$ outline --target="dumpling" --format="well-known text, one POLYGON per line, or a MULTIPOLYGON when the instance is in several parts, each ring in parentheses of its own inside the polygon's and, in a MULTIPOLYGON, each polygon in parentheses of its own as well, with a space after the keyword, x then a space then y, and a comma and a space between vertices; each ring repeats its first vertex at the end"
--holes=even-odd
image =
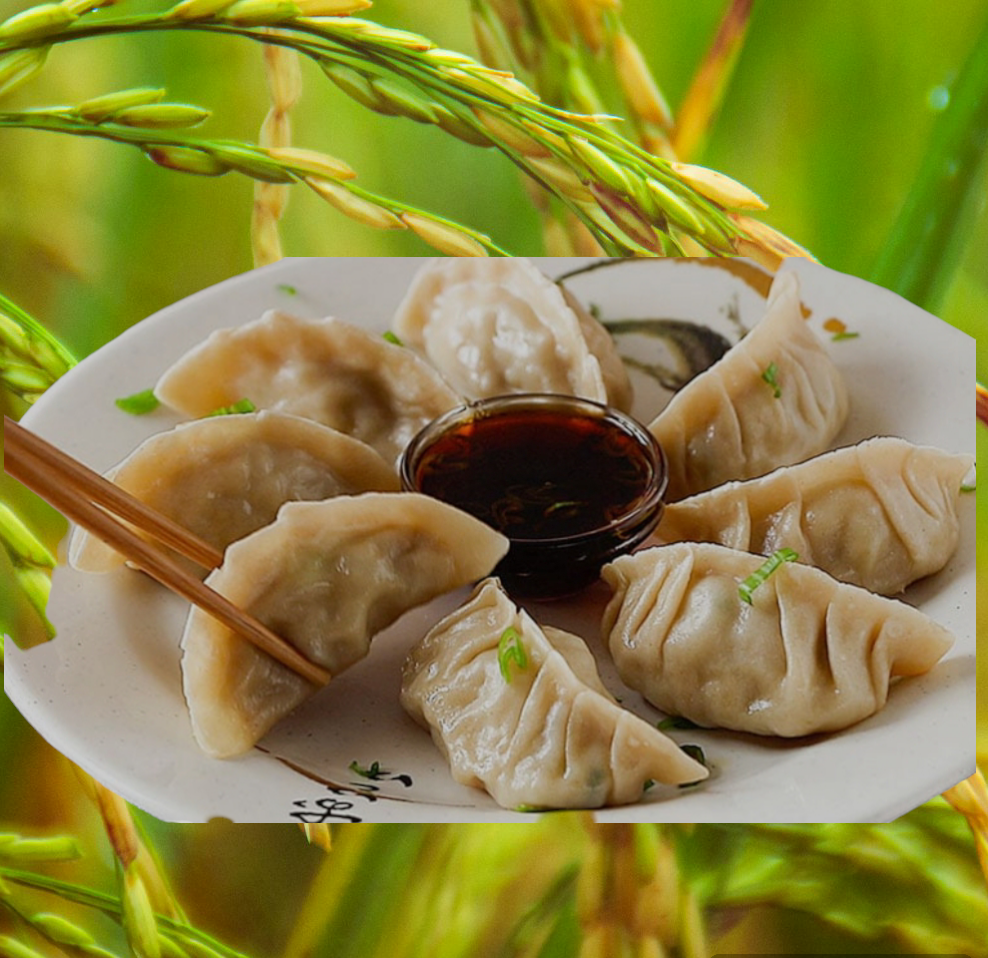
MULTIPOLYGON (((207 584, 288 641, 312 661, 336 675, 367 655, 371 639, 410 609, 488 575, 508 550, 508 540, 476 519, 444 503, 417 494, 368 494, 284 505, 274 523, 231 545, 222 567, 207 578, 207 584)), ((182 639, 184 688, 196 739, 204 751, 216 757, 233 757, 250 749, 274 724, 317 691, 312 685, 235 634, 205 612, 193 608, 182 639)))
POLYGON ((390 462, 395 462, 414 434, 439 415, 463 403, 461 398, 413 351, 389 343, 381 337, 334 318, 309 320, 272 310, 257 321, 241 327, 216 331, 163 374, 154 391, 163 403, 191 417, 198 417, 248 398, 258 408, 278 410, 314 420, 366 442, 390 462))
POLYGON ((842 428, 849 414, 849 397, 842 375, 802 316, 798 280, 794 273, 782 273, 775 279, 764 318, 717 363, 678 392, 649 427, 663 447, 669 460, 670 482, 667 497, 670 502, 716 487, 724 482, 761 476, 779 467, 801 461, 825 451, 842 428))
POLYGON ((633 803, 642 798, 648 781, 685 785, 705 779, 709 772, 657 729, 618 706, 600 682, 593 656, 581 640, 564 632, 542 629, 510 600, 495 579, 481 583, 468 603, 442 621, 412 650, 404 668, 401 702, 413 719, 431 731, 434 741, 449 761, 454 779, 463 784, 486 789, 503 808, 592 808, 633 803), (517 654, 504 656, 504 637, 517 654))
POLYGON ((544 392, 574 395, 629 410, 633 393, 626 370, 609 333, 566 292, 525 259, 448 258, 431 260, 417 275, 396 314, 395 331, 402 340, 427 357, 455 389, 472 400, 519 392, 544 392))
POLYGON ((962 483, 973 465, 973 456, 950 454, 934 448, 918 447, 898 438, 877 438, 778 471, 760 479, 732 483, 668 506, 656 535, 664 542, 687 541, 713 542, 741 551, 770 555, 784 547, 796 551, 803 563, 818 567, 836 578, 882 594, 895 595, 917 580, 941 570, 955 553, 960 537, 959 507, 962 483))
POLYGON ((892 677, 920 675, 930 670, 953 645, 952 634, 911 606, 838 582, 822 571, 798 564, 784 564, 754 591, 750 606, 741 598, 740 585, 763 566, 765 559, 716 545, 683 543, 653 548, 619 559, 604 568, 603 577, 615 592, 604 614, 603 631, 621 678, 659 709, 702 725, 769 735, 794 737, 846 728, 879 711, 886 703, 892 677))
MULTIPOLYGON (((283 503, 294 500, 320 500, 343 494, 398 491, 399 485, 394 468, 366 444, 314 422, 283 413, 264 411, 254 414, 220 416, 193 421, 151 437, 106 475, 117 485, 222 551, 232 542, 272 522, 283 503)), ((123 564, 125 558, 100 540, 81 529, 74 533, 70 546, 70 564, 83 571, 104 572, 123 564)))

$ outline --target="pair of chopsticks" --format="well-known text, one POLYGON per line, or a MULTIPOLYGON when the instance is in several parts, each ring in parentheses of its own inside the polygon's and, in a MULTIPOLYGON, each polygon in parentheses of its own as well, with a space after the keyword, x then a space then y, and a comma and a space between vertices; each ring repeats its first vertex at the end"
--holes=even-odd
POLYGON ((97 536, 157 581, 212 616, 282 664, 318 687, 330 682, 331 673, 306 659, 289 643, 194 576, 160 545, 164 546, 209 570, 223 564, 223 553, 60 450, 4 416, 4 471, 47 501, 70 520, 97 536), (134 529, 149 535, 155 542, 149 542, 134 529))

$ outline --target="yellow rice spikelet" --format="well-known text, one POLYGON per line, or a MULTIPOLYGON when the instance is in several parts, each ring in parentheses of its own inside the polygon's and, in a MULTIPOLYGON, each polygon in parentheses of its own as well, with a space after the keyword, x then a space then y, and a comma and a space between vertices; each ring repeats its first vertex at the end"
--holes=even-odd
POLYGON ((438 250, 452 256, 485 257, 489 255, 484 246, 475 239, 451 226, 414 213, 405 213, 400 217, 404 223, 426 242, 438 250))

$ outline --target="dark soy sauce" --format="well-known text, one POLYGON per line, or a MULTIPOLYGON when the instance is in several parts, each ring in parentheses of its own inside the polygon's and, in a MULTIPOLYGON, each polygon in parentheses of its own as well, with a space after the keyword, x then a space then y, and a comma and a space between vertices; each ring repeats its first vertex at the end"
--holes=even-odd
POLYGON ((602 564, 646 538, 658 522, 665 483, 664 459, 648 433, 630 420, 581 401, 560 399, 558 406, 546 399, 531 407, 509 403, 495 412, 479 412, 452 423, 416 452, 411 468, 411 487, 467 511, 504 534, 512 541, 510 552, 495 572, 520 594, 532 597, 550 597, 576 592, 596 579, 602 564))

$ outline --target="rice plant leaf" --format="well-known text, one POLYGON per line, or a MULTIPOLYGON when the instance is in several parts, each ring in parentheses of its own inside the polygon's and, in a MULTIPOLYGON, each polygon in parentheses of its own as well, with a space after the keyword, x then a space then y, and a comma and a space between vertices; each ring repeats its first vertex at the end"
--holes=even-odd
POLYGON ((965 234, 963 224, 983 186, 982 172, 988 147, 988 25, 987 21, 949 93, 949 101, 934 126, 926 155, 910 193, 870 277, 873 282, 892 290, 925 309, 935 312, 946 293, 958 264, 965 234))

